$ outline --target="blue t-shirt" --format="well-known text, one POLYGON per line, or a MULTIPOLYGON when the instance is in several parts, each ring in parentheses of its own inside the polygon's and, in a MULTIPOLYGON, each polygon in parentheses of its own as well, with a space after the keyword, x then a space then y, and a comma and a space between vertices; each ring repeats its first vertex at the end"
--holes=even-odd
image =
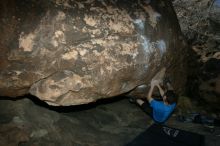
POLYGON ((157 101, 153 99, 150 103, 150 105, 153 109, 153 117, 155 121, 160 122, 165 122, 169 116, 173 111, 176 105, 176 103, 170 104, 172 105, 165 105, 163 101, 157 101))

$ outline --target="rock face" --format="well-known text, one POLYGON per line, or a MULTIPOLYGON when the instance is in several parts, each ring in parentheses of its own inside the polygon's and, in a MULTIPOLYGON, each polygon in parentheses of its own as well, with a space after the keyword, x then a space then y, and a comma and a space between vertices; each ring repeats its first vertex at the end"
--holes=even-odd
POLYGON ((192 47, 192 49, 189 61, 189 68, 188 72, 189 76, 189 81, 187 85, 190 97, 191 97, 202 103, 203 106, 208 106, 212 110, 216 111, 220 111, 220 108, 218 104, 220 101, 220 0, 203 0, 199 1, 195 0, 175 0, 173 4, 177 14, 180 24, 181 28, 189 43, 192 47))
POLYGON ((9 0, 0 2, 0 39, 0 95, 15 97, 30 93, 52 105, 75 105, 89 103, 101 98, 106 98, 119 95, 127 92, 142 84, 147 84, 157 71, 163 67, 167 68, 166 74, 172 77, 176 90, 181 91, 185 81, 185 65, 184 58, 186 51, 177 20, 170 1, 157 0, 152 2, 131 0, 106 0, 102 1, 96 0, 89 0, 85 1, 75 0, 9 0))

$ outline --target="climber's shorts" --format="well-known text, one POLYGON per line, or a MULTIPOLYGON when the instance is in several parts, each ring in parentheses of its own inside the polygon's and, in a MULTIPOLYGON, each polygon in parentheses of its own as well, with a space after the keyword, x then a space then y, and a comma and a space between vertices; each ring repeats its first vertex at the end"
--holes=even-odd
POLYGON ((148 102, 144 102, 141 106, 141 109, 148 115, 152 118, 153 118, 153 110, 149 103, 148 102))

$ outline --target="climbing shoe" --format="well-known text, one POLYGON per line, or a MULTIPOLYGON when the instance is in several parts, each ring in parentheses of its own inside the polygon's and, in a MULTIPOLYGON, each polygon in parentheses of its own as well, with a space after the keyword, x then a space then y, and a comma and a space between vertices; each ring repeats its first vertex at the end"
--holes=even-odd
POLYGON ((129 102, 132 103, 136 103, 137 98, 135 97, 129 97, 129 102))

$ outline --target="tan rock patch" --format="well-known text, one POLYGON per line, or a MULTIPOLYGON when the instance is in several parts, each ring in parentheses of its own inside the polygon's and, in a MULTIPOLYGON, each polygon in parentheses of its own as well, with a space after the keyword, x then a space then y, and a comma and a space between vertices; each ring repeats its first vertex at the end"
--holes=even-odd
POLYGON ((73 50, 69 52, 64 54, 63 56, 62 54, 62 59, 67 60, 68 60, 72 59, 77 60, 78 56, 78 52, 74 50, 73 50))
POLYGON ((34 42, 33 42, 36 36, 32 33, 29 34, 24 36, 22 36, 22 33, 19 39, 19 48, 24 48, 22 49, 26 52, 31 52, 33 48, 34 42))

